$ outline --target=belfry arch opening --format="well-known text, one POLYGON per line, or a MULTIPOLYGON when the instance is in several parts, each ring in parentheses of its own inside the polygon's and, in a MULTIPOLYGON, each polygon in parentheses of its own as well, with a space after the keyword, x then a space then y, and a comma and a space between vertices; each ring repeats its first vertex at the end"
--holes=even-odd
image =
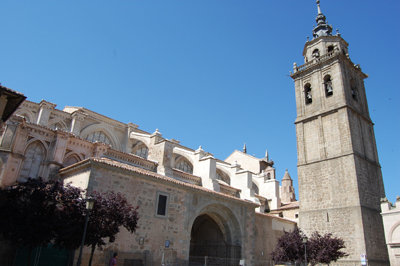
POLYGON ((204 263, 205 259, 208 260, 208 265, 237 265, 241 256, 241 246, 239 243, 235 243, 234 238, 236 238, 232 236, 234 229, 229 227, 229 225, 221 219, 211 214, 202 214, 195 219, 191 230, 190 253, 190 262, 194 265, 193 263, 204 263))

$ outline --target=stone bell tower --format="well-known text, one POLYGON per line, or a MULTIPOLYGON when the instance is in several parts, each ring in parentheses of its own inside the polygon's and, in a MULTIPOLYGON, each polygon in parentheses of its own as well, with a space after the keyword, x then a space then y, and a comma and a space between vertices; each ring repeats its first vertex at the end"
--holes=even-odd
POLYGON ((338 34, 332 35, 332 26, 328 25, 317 0, 318 12, 316 19, 317 25, 313 30, 313 39, 306 42, 303 52, 305 62, 301 67, 295 64, 291 76, 294 80, 297 112, 296 127, 298 158, 299 197, 300 202, 299 227, 309 234, 315 231, 333 234, 344 239, 348 256, 340 262, 344 264, 360 263, 360 254, 366 254, 369 265, 389 265, 380 210, 380 201, 385 195, 374 135, 373 124, 370 118, 363 79, 368 78, 360 67, 351 61, 348 52, 348 43, 338 34))

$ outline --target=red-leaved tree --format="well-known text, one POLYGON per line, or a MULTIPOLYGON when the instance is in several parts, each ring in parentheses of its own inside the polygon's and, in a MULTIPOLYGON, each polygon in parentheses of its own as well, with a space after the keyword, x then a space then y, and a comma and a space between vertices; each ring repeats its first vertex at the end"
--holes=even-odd
POLYGON ((330 233, 325 234, 321 236, 318 232, 314 232, 308 242, 309 256, 309 261, 311 265, 315 265, 319 263, 329 264, 334 261, 336 261, 341 258, 349 255, 342 251, 345 247, 343 240, 337 237, 335 237, 330 233))
POLYGON ((271 254, 272 258, 275 262, 304 262, 304 247, 303 240, 305 237, 305 235, 300 229, 296 228, 291 232, 285 232, 278 240, 277 245, 275 249, 271 254))
POLYGON ((119 232, 119 228, 122 226, 132 233, 136 230, 138 219, 137 207, 135 207, 129 203, 125 197, 119 193, 109 192, 104 193, 94 192, 90 193, 90 196, 95 200, 93 209, 90 213, 86 240, 84 244, 91 247, 91 253, 89 262, 89 266, 91 266, 93 256, 96 246, 100 247, 106 244, 105 239, 108 239, 108 242, 114 242, 116 234, 119 232))
POLYGON ((82 190, 69 186, 64 187, 61 181, 53 181, 43 182, 39 179, 30 179, 25 182, 16 184, 6 188, 0 189, 0 212, 2 217, 0 220, 0 233, 3 238, 18 246, 27 247, 29 251, 28 264, 29 266, 32 249, 38 246, 45 246, 55 239, 60 233, 60 228, 66 228, 70 225, 68 219, 72 214, 80 219, 74 221, 74 223, 83 221, 82 214, 84 206, 80 198, 82 190))
POLYGON ((305 262, 305 255, 307 255, 307 260, 311 265, 315 265, 319 263, 323 263, 327 264, 349 255, 342 251, 345 247, 344 242, 341 238, 335 237, 329 233, 322 236, 318 232, 314 232, 308 240, 306 236, 300 229, 296 228, 291 232, 285 232, 284 235, 279 238, 275 250, 271 253, 272 259, 276 262, 305 262))
MULTIPOLYGON (((50 181, 44 182, 40 179, 29 179, 25 182, 0 189, 0 212, 2 216, 0 220, 0 235, 5 239, 20 247, 28 247, 31 253, 32 249, 39 246, 45 246, 52 242, 58 248, 74 249, 79 248, 82 238, 86 213, 85 200, 82 196, 84 191, 70 185, 64 186, 61 181, 50 181)), ((105 245, 107 237, 109 242, 114 242, 120 226, 124 227, 131 233, 136 230, 138 219, 137 208, 128 203, 125 197, 119 193, 109 192, 103 193, 93 192, 89 195, 95 199, 94 208, 90 213, 85 245, 90 246, 92 250, 89 265, 91 263, 95 247, 105 245)), ((30 253, 28 259, 30 264, 30 253)))

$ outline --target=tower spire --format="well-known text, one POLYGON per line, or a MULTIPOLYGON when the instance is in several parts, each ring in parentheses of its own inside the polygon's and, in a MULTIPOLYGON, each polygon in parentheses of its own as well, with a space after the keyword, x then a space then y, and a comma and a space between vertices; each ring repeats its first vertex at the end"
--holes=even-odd
POLYGON ((318 10, 318 14, 322 14, 320 7, 320 0, 318 0, 316 1, 318 10))
POLYGON ((316 19, 317 25, 313 30, 313 37, 316 38, 320 37, 321 36, 332 36, 332 26, 331 26, 327 24, 325 15, 321 12, 320 4, 320 0, 316 0, 318 12, 316 19))

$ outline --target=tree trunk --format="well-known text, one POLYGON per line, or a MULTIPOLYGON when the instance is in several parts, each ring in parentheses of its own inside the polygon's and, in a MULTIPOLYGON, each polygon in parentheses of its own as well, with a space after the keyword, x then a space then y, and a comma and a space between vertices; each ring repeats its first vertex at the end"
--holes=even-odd
POLYGON ((28 257, 27 266, 31 266, 31 260, 32 250, 33 248, 29 246, 28 257))
POLYGON ((92 264, 92 260, 94 253, 96 245, 94 243, 91 247, 91 251, 90 258, 88 266, 91 266, 92 264))

